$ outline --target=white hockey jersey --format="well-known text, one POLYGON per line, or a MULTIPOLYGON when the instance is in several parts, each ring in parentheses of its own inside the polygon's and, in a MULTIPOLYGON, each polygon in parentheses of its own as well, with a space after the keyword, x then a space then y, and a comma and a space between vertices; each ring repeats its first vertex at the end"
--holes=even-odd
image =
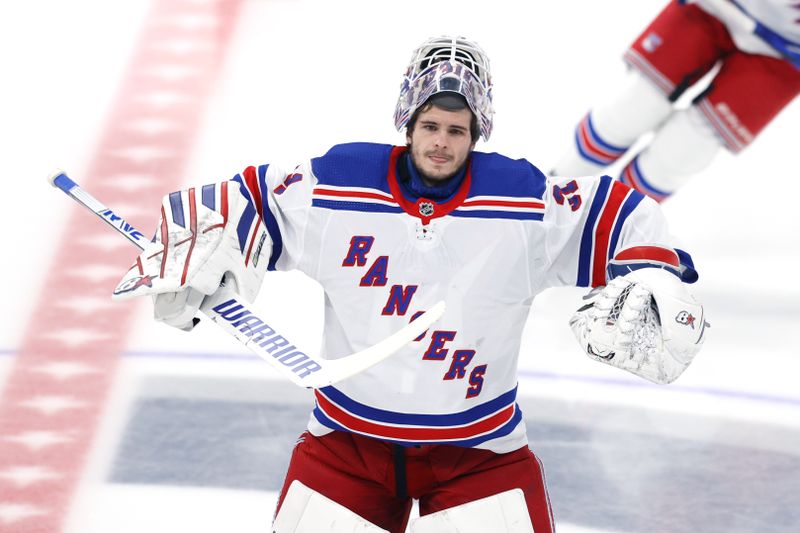
MULTIPOLYGON (((795 53, 800 53, 800 4, 795 0, 729 0, 745 13, 764 27, 769 33, 773 33, 786 41, 788 46, 792 47, 795 53)), ((736 45, 740 50, 750 53, 780 57, 784 56, 763 39, 729 18, 714 2, 706 0, 696 0, 698 6, 724 23, 736 45)))
POLYGON ((666 224, 657 203, 609 177, 572 179, 553 183, 527 161, 473 151, 464 180, 450 199, 440 202, 406 196, 396 176, 397 159, 407 148, 358 143, 334 146, 327 154, 286 172, 272 166, 251 167, 235 178, 253 203, 252 213, 239 224, 243 251, 263 222, 272 241, 268 269, 300 270, 321 284, 325 293, 324 358, 337 358, 363 349, 390 335, 439 300, 446 300, 447 311, 434 327, 389 359, 356 376, 316 391, 316 403, 308 427, 315 436, 336 430, 353 432, 405 445, 448 444, 509 452, 527 444, 523 417, 516 403, 517 365, 522 333, 533 298, 547 287, 605 285, 608 268, 667 267, 691 282, 690 257, 670 247, 666 224))

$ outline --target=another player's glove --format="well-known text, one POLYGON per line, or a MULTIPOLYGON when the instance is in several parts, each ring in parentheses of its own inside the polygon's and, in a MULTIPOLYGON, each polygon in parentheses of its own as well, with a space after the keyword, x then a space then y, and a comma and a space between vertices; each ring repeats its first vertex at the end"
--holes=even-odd
POLYGON ((593 359, 628 371, 655 383, 663 384, 672 382, 685 370, 701 347, 705 338, 706 321, 703 308, 686 289, 685 285, 673 274, 659 268, 644 268, 614 279, 605 287, 596 289, 588 296, 589 301, 574 314, 570 321, 570 327, 584 351, 593 359))
POLYGON ((113 292, 114 299, 123 299, 146 295, 153 295, 155 319, 183 330, 191 330, 197 322, 196 316, 205 296, 216 293, 224 276, 248 302, 254 299, 261 285, 271 247, 267 232, 254 207, 242 193, 236 182, 225 182, 201 189, 189 189, 169 194, 163 198, 160 224, 154 241, 147 246, 113 292))

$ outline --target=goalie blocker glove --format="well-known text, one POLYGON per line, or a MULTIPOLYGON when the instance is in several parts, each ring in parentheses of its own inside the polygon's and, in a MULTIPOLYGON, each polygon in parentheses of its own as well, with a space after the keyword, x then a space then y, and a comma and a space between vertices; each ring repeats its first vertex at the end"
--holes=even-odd
POLYGON ((677 276, 665 270, 657 268, 643 268, 613 279, 604 287, 597 288, 586 297, 590 300, 574 314, 570 321, 570 326, 578 342, 590 358, 630 372, 658 384, 672 383, 686 368, 704 343, 706 324, 703 307, 697 302, 677 276))
POLYGON ((146 295, 153 295, 155 319, 181 329, 190 331, 197 322, 195 317, 205 297, 218 291, 223 278, 250 303, 255 299, 262 282, 271 248, 271 243, 265 227, 251 202, 242 194, 238 183, 230 181, 171 193, 163 197, 160 223, 154 239, 137 258, 135 263, 125 275, 112 294, 115 299, 125 299, 146 295))

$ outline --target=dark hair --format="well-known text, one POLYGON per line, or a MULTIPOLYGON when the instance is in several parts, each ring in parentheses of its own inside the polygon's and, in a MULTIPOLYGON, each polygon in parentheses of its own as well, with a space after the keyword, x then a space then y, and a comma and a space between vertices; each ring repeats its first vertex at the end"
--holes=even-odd
POLYGON ((471 139, 474 144, 480 138, 480 129, 476 115, 468 106, 466 101, 460 94, 445 92, 443 93, 438 93, 429 98, 423 105, 416 109, 412 116, 407 123, 407 136, 410 136, 413 132, 420 113, 428 111, 433 107, 448 111, 457 111, 465 108, 469 110, 471 115, 470 130, 471 139))

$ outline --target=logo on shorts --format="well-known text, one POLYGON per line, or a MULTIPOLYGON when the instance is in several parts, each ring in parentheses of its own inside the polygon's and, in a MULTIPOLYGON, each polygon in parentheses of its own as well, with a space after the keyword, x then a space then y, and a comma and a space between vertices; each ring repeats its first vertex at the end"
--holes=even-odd
POLYGON ((696 318, 690 313, 686 311, 681 311, 676 315, 675 320, 680 324, 690 326, 693 330, 695 327, 695 322, 696 318))
POLYGON ((152 287, 152 281, 153 277, 149 275, 145 275, 127 280, 121 284, 114 290, 113 294, 117 295, 123 293, 135 291, 137 289, 142 286, 152 287))
POLYGON ((642 41, 642 48, 646 51, 650 53, 654 52, 663 42, 662 38, 658 35, 654 33, 650 33, 644 37, 642 41))
POLYGON ((728 104, 724 102, 721 102, 714 105, 714 108, 728 125, 733 134, 737 137, 739 142, 747 144, 753 141, 754 135, 750 131, 740 120, 736 113, 732 110, 728 104))

